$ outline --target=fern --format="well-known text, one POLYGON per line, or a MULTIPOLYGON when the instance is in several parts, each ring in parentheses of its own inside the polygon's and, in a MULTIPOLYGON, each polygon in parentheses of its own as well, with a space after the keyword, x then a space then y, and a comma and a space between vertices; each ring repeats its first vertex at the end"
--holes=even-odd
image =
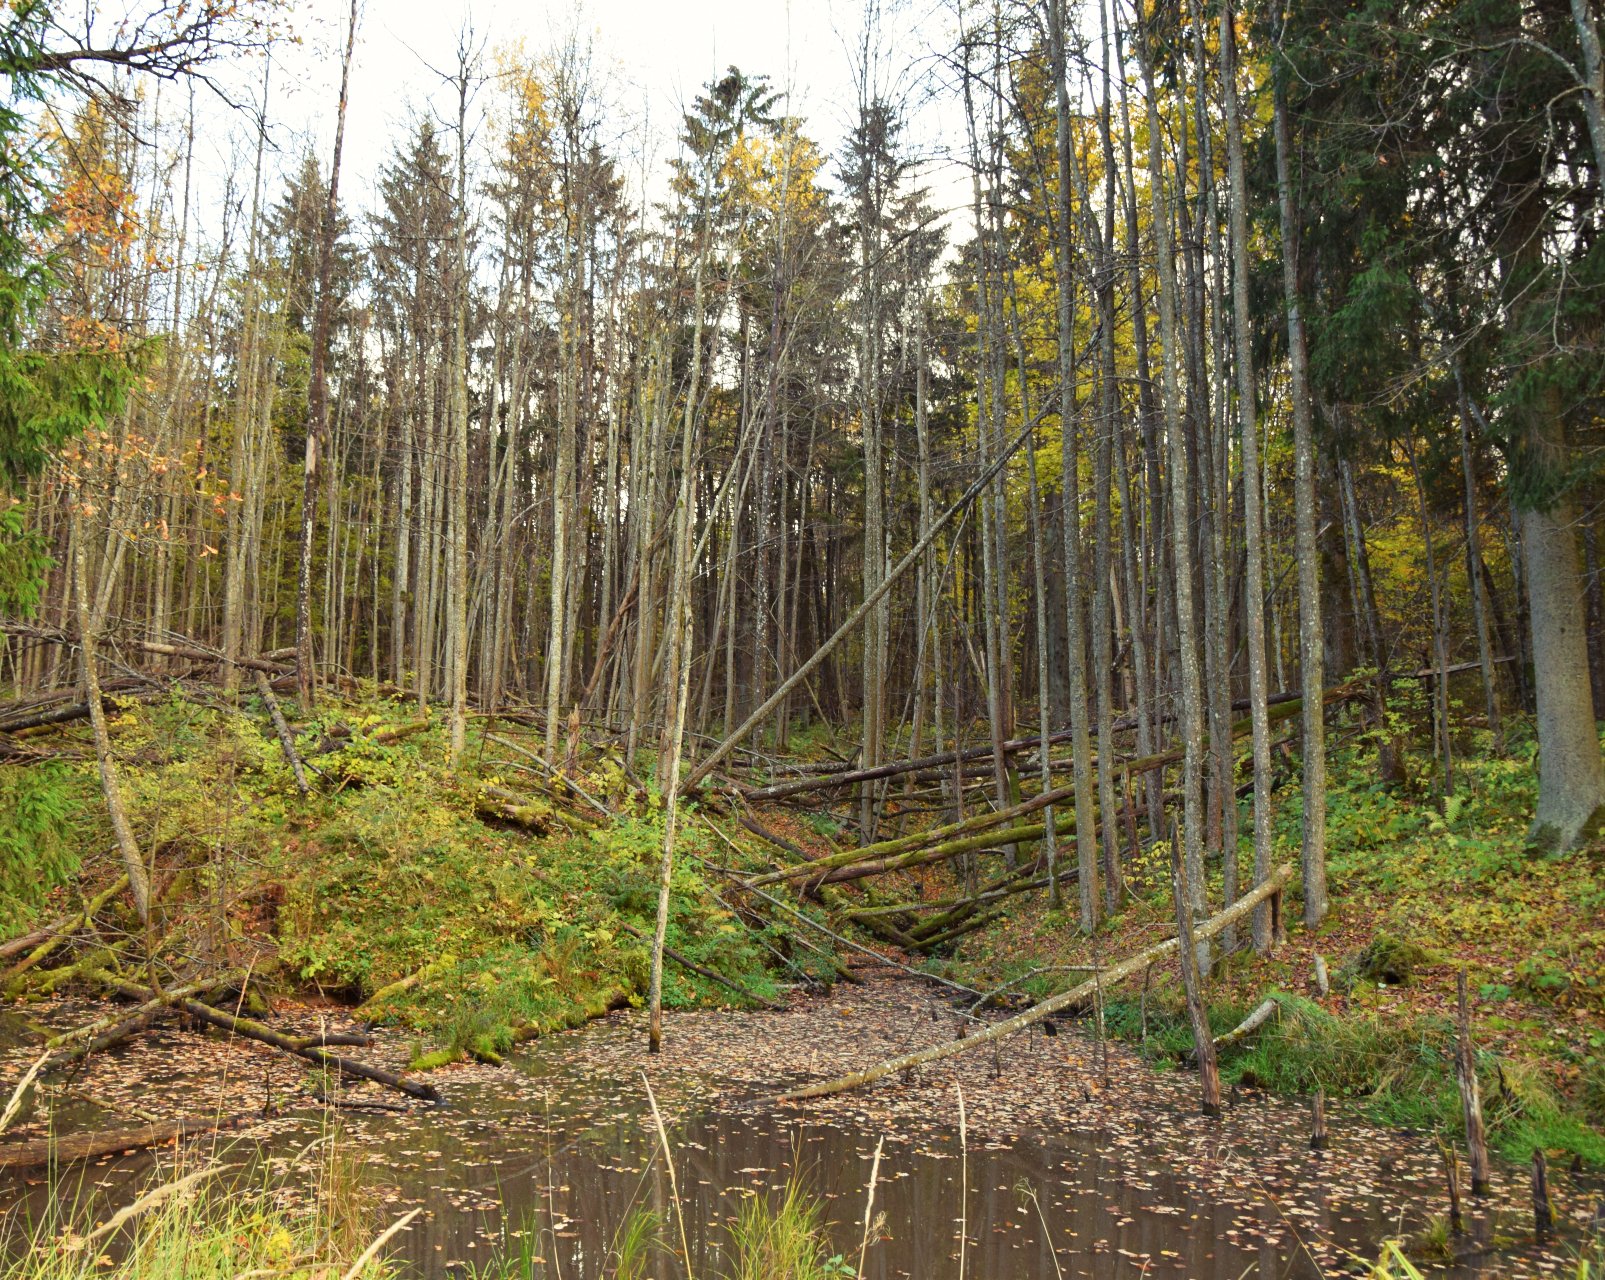
POLYGON ((47 764, 25 768, 0 770, 0 931, 16 932, 38 912, 50 891, 77 873, 81 859, 69 836, 72 815, 79 809, 77 778, 61 765, 47 764))

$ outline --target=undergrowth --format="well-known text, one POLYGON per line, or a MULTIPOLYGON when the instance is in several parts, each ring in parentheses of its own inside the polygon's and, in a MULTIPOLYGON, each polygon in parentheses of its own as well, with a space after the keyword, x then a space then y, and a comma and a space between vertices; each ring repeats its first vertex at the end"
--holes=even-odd
MULTIPOLYGON (((1391 786, 1379 779, 1369 739, 1357 734, 1329 754, 1328 863, 1332 913, 1312 936, 1297 925, 1297 896, 1287 903, 1291 938, 1272 958, 1232 954, 1211 984, 1211 1022, 1218 1034, 1229 1030, 1270 992, 1280 992, 1280 1015, 1253 1038, 1222 1053, 1223 1078, 1293 1095, 1324 1089, 1330 1097, 1350 1099, 1377 1122, 1456 1134, 1463 1128, 1452 1058, 1455 972, 1470 973, 1479 1072, 1490 1140, 1504 1154, 1525 1161, 1535 1146, 1605 1167, 1605 851, 1597 844, 1557 857, 1528 849, 1526 830, 1536 795, 1535 746, 1528 727, 1512 721, 1503 753, 1479 730, 1464 735, 1456 765, 1456 790, 1441 807, 1432 799, 1430 759, 1406 755, 1407 781, 1391 786), (1334 991, 1325 1001, 1286 993, 1310 991, 1316 953, 1327 959, 1334 991)), ((1020 990, 1040 999, 1070 981, 1051 966, 1123 956, 1172 930, 1168 846, 1140 849, 1128 865, 1129 900, 1092 941, 1079 937, 1073 918, 1032 902, 1000 930, 966 944, 952 970, 983 990, 1016 978, 1020 990)), ((1147 1004, 1147 1053, 1172 1063, 1190 1059, 1192 1041, 1171 966, 1162 966, 1147 1004)), ((1300 793, 1286 786, 1277 795, 1275 863, 1298 863, 1300 793)), ((1123 996, 1107 1002, 1112 1033, 1142 1042, 1141 1001, 1123 996)), ((1243 813, 1240 865, 1252 864, 1251 820, 1243 813)), ((1211 901, 1222 901, 1219 865, 1212 868, 1211 901)))
POLYGON ((0 770, 0 933, 19 932, 44 906, 48 893, 69 881, 79 870, 81 855, 71 836, 72 824, 91 798, 87 780, 61 763, 50 762, 30 767, 0 770))
MULTIPOLYGON (((506 751, 471 734, 467 767, 448 771, 444 728, 436 721, 385 742, 374 731, 416 725, 409 702, 324 700, 296 739, 316 782, 311 796, 300 796, 265 711, 248 700, 237 713, 175 699, 126 709, 111 717, 129 813, 164 890, 163 927, 186 932, 195 948, 250 969, 254 977, 287 993, 303 989, 367 1007, 367 1014, 419 1032, 415 1066, 437 1065, 467 1053, 493 1062, 521 1038, 569 1026, 624 1003, 640 1002, 647 987, 649 944, 622 926, 651 935, 663 815, 658 796, 633 793, 605 752, 588 753, 579 785, 613 805, 617 817, 582 823, 560 821, 543 796, 541 779, 511 766, 506 751), (530 796, 537 831, 501 819, 482 801, 488 787, 530 796)), ((11 911, 10 932, 52 909, 44 890, 109 845, 105 820, 91 799, 93 762, 0 773, 0 853, 15 842, 28 856, 0 858, 21 887, 0 883, 0 914, 11 911)), ((689 854, 705 851, 706 832, 687 823, 679 841, 668 945, 764 1000, 778 991, 768 965, 781 938, 775 930, 756 930, 727 912, 689 854)), ((741 1001, 731 990, 670 962, 663 977, 666 1008, 741 1001)))

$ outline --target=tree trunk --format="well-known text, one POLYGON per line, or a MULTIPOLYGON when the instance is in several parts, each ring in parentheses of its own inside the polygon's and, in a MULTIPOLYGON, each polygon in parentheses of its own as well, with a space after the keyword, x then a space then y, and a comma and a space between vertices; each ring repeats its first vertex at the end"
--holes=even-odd
POLYGON ((1284 292, 1294 426, 1295 481, 1294 486, 1296 556, 1298 565, 1299 623, 1302 687, 1304 694, 1303 733, 1301 871, 1303 880, 1305 924, 1312 929, 1322 921, 1328 909, 1325 856, 1325 747, 1320 695, 1324 679, 1324 663, 1319 548, 1317 540, 1313 408, 1310 396, 1307 349, 1298 278, 1298 240, 1293 183, 1290 129, 1283 73, 1278 73, 1274 104, 1274 124, 1284 292))
POLYGON ((328 428, 327 365, 332 302, 331 289, 338 204, 338 190, 352 59, 359 12, 358 0, 352 0, 342 67, 332 164, 320 229, 317 259, 317 284, 311 344, 311 358, 301 514, 301 538, 296 605, 296 656, 298 697, 304 710, 311 711, 315 694, 311 607, 311 581, 318 497, 317 484, 319 449, 328 428))

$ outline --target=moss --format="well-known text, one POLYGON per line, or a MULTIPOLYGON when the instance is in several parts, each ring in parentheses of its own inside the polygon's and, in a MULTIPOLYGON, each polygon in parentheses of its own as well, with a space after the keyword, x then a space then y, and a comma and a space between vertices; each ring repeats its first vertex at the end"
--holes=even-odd
POLYGON ((409 1062, 408 1070, 412 1072, 425 1072, 434 1070, 460 1060, 462 1051, 452 1048, 444 1048, 426 1051, 420 1046, 415 1046, 414 1052, 409 1062))
POLYGON ((1404 985, 1411 981, 1421 967, 1438 962, 1440 958, 1434 952, 1414 941, 1379 932, 1369 944, 1341 967, 1335 977, 1341 989, 1350 989, 1361 981, 1377 984, 1404 985))
MULTIPOLYGON (((245 715, 178 700, 127 709, 112 723, 132 818, 160 871, 179 870, 164 903, 169 928, 215 933, 218 901, 227 899, 226 934, 260 975, 272 973, 279 990, 307 989, 363 1006, 376 1019, 416 1029, 428 1045, 494 1062, 529 1034, 571 1026, 645 992, 649 944, 619 928, 622 921, 649 935, 656 902, 656 861, 662 838, 662 810, 636 793, 615 760, 604 754, 575 782, 614 805, 618 816, 608 825, 563 822, 564 805, 539 792, 520 811, 554 817, 539 835, 481 809, 487 788, 528 790, 527 777, 505 780, 495 774, 497 749, 469 751, 480 771, 448 771, 443 730, 436 722, 415 722, 409 703, 326 699, 298 735, 304 752, 337 748, 316 758, 323 780, 309 797, 298 794, 267 716, 247 703, 245 715), (376 732, 399 722, 415 730, 399 736, 376 732)), ((668 944, 766 999, 776 994, 766 942, 720 904, 690 855, 706 852, 707 833, 696 825, 682 834, 668 944)), ((665 975, 664 1000, 669 1008, 731 1002, 730 990, 673 966, 665 975)), ((104 838, 90 823, 70 831, 73 858, 98 849, 104 838)), ((94 785, 91 761, 63 775, 59 791, 94 785)))

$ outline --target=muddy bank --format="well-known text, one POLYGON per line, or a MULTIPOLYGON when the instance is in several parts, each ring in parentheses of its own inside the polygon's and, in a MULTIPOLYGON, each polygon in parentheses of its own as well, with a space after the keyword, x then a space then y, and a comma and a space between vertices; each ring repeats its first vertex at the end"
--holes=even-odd
MULTIPOLYGON (((778 1089, 952 1037, 965 1019, 948 999, 915 980, 882 976, 827 998, 797 994, 783 1013, 712 1011, 673 1016, 661 1056, 647 1059, 642 1017, 629 1011, 539 1042, 510 1067, 456 1066, 429 1075, 447 1103, 427 1109, 366 1085, 336 1090, 343 1107, 330 1111, 314 1098, 334 1085, 264 1047, 170 1029, 87 1063, 56 1098, 58 1132, 124 1119, 131 1109, 164 1116, 213 1109, 250 1118, 244 1130, 193 1144, 178 1157, 192 1162, 226 1149, 305 1187, 331 1141, 364 1167, 363 1179, 382 1216, 420 1205, 427 1212, 397 1245, 419 1276, 449 1276, 485 1262, 511 1232, 536 1232, 555 1275, 593 1277, 613 1231, 634 1204, 672 1208, 645 1102, 644 1069, 667 1116, 698 1274, 717 1273, 723 1229, 746 1194, 782 1187, 794 1168, 827 1203, 837 1247, 856 1262, 872 1153, 885 1141, 866 1277, 957 1276, 961 1217, 968 1276, 1011 1278, 1164 1274, 1211 1277, 1327 1275, 1360 1269, 1383 1237, 1417 1232, 1448 1207, 1432 1137, 1379 1130, 1335 1109, 1332 1151, 1309 1151, 1307 1112, 1294 1103, 1243 1090, 1220 1121, 1197 1116, 1194 1079, 1154 1070, 1117 1044, 1104 1055, 1076 1023, 1021 1036, 868 1089, 793 1107, 768 1101, 778 1089), (967 1119, 967 1160, 957 1130, 961 1090, 967 1119)), ((1477 1206, 1455 1275, 1550 1275, 1564 1257, 1520 1245, 1530 1231, 1520 1170, 1498 1169, 1493 1198, 1477 1206)), ((43 1175, 0 1184, 4 1203, 34 1210, 64 1192, 124 1200, 161 1155, 144 1154, 77 1167, 54 1189, 43 1175)), ((300 1009, 280 1015, 287 1029, 349 1028, 339 1010, 300 1009)), ((411 1053, 406 1037, 381 1031, 368 1059, 398 1069, 411 1053)), ((1559 1208, 1581 1224, 1593 1206, 1586 1189, 1557 1176, 1559 1208)), ((42 1015, 64 1025, 80 1012, 61 1006, 42 1015)), ((7 1054, 5 1076, 19 1074, 21 1052, 7 1054)))

